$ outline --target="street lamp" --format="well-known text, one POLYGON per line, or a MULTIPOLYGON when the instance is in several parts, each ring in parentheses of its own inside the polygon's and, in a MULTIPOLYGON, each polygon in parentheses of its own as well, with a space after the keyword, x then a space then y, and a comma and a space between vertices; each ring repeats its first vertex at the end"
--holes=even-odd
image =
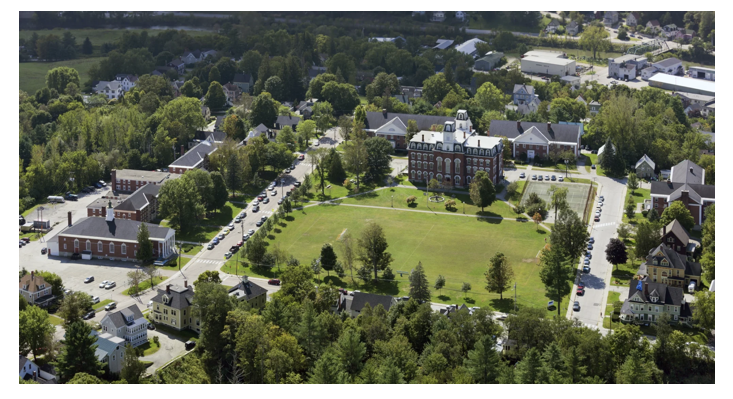
POLYGON ((392 203, 391 207, 393 207, 393 203, 394 195, 392 195, 391 198, 392 201, 390 202, 392 203))
POLYGON ((566 166, 566 178, 568 178, 568 166, 569 160, 567 159, 565 159, 564 162, 566 166))

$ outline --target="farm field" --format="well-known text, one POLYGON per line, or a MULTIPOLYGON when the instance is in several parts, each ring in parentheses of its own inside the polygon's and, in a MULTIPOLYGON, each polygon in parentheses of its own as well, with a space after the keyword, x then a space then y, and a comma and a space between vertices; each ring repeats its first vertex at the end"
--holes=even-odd
POLYGON ((86 58, 53 62, 29 62, 19 63, 19 88, 32 96, 35 92, 45 86, 45 78, 48 71, 54 68, 64 66, 76 69, 79 73, 80 81, 83 85, 90 77, 88 73, 91 67, 101 61, 105 57, 95 57, 91 58, 86 58))

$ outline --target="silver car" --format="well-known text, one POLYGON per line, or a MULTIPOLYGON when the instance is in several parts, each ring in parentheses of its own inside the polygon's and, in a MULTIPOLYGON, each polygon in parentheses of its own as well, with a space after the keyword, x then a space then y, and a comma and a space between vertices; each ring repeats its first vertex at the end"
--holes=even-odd
POLYGON ((110 281, 105 280, 99 284, 99 288, 105 288, 106 285, 110 283, 110 281))
POLYGON ((109 282, 107 285, 106 284, 104 288, 106 289, 110 289, 116 287, 116 283, 113 281, 109 282))

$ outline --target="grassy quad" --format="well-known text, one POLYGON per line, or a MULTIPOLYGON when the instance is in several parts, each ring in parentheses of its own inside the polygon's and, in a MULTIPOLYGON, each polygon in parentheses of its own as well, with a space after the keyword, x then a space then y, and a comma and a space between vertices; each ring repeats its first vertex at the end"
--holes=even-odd
POLYGON ((423 191, 419 190, 404 188, 388 188, 338 201, 345 204, 354 204, 370 206, 393 207, 396 209, 413 209, 417 210, 463 214, 472 215, 493 216, 497 217, 516 218, 517 214, 513 211, 509 205, 499 200, 495 201, 490 207, 486 207, 482 213, 480 208, 473 205, 469 195, 465 194, 444 194, 445 200, 452 199, 450 195, 455 195, 456 207, 451 209, 446 209, 444 203, 428 203, 423 191), (417 202, 409 207, 405 200, 411 196, 417 197, 417 202))
MULTIPOLYGON (((433 292, 433 301, 448 303, 467 303, 507 311, 513 307, 513 292, 505 292, 503 301, 499 301, 499 295, 486 293, 483 273, 487 270, 488 259, 498 251, 504 252, 514 269, 519 306, 543 307, 547 300, 544 296, 545 290, 540 280, 537 256, 548 234, 545 230, 536 231, 534 224, 502 220, 469 218, 446 215, 408 212, 400 213, 398 218, 392 211, 367 208, 344 207, 324 205, 293 213, 268 236, 268 246, 279 242, 281 247, 305 264, 319 256, 321 246, 328 241, 338 248, 339 235, 347 231, 357 238, 367 222, 374 221, 384 228, 394 262, 391 266, 397 277, 395 282, 353 286, 349 277, 342 279, 332 275, 327 277, 325 271, 319 276, 325 283, 332 282, 335 286, 393 295, 408 295, 409 283, 406 274, 401 277, 397 271, 408 272, 421 261, 432 284, 440 273, 446 278, 446 285, 442 292, 433 292), (466 299, 460 290, 463 282, 469 282, 473 287, 466 299)), ((236 273, 269 278, 278 276, 277 269, 262 273, 240 265, 236 273)), ((235 261, 231 259, 221 270, 227 273, 235 274, 235 261)))

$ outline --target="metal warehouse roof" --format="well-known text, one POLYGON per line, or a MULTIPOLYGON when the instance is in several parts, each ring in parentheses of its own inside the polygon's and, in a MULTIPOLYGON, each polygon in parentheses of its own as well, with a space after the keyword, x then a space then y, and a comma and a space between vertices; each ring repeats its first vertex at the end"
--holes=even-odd
POLYGON ((649 78, 650 86, 652 82, 655 82, 666 84, 675 85, 682 88, 687 88, 714 93, 715 93, 715 82, 701 79, 684 78, 662 73, 656 73, 653 77, 649 78))
POLYGON ((562 58, 547 57, 539 56, 532 56, 530 57, 526 57, 522 59, 522 61, 535 62, 540 62, 555 65, 568 65, 575 62, 575 60, 562 58))

